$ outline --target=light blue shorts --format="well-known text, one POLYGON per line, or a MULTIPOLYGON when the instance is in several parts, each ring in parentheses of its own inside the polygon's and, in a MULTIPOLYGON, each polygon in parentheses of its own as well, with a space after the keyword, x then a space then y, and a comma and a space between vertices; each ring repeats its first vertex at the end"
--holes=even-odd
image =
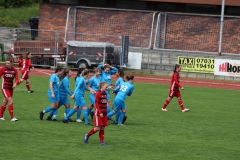
POLYGON ((59 92, 58 92, 53 93, 55 94, 55 98, 53 98, 52 99, 51 94, 52 93, 48 92, 48 97, 50 101, 51 104, 56 102, 60 100, 59 96, 59 92))
POLYGON ((106 92, 107 98, 106 96, 107 100, 110 100, 110 90, 107 90, 106 92))
POLYGON ((81 107, 86 106, 86 102, 84 98, 85 97, 79 96, 75 96, 74 101, 74 106, 81 107))
POLYGON ((66 104, 70 104, 69 98, 67 97, 60 97, 59 103, 58 107, 59 105, 59 107, 66 104))
POLYGON ((123 109, 127 109, 126 108, 125 102, 119 99, 114 99, 114 103, 113 101, 114 105, 114 111, 118 111, 123 109))
POLYGON ((90 92, 89 93, 88 97, 89 95, 90 105, 94 105, 95 103, 95 95, 90 92))

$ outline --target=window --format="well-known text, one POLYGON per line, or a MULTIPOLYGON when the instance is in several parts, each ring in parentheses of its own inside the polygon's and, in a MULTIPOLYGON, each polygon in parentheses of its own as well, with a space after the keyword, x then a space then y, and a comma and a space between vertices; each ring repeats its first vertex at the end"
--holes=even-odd
POLYGON ((240 7, 227 7, 227 14, 233 14, 240 15, 240 7))
POLYGON ((117 0, 116 6, 117 8, 126 9, 135 9, 142 10, 146 10, 146 2, 129 1, 123 0, 117 0))
POLYGON ((78 5, 78 0, 49 0, 49 3, 62 4, 76 5, 78 5))
POLYGON ((174 11, 176 7, 177 6, 173 3, 157 3, 157 9, 159 10, 170 11, 174 11))
POLYGON ((217 6, 205 5, 200 5, 186 4, 186 9, 185 7, 186 12, 192 13, 196 13, 211 14, 216 14, 217 12, 217 6))
POLYGON ((103 7, 107 7, 107 0, 89 0, 88 5, 91 6, 103 7))

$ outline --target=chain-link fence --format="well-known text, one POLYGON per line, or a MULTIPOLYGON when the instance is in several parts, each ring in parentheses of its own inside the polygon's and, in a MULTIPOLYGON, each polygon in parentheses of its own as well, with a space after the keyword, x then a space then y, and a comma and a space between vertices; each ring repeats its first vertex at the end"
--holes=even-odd
MULTIPOLYGON (((177 50, 181 51, 204 52, 214 52, 214 53, 218 52, 219 45, 220 25, 220 16, 206 15, 181 14, 174 13, 163 13, 159 14, 157 24, 154 45, 154 49, 158 49, 177 50)), ((223 35, 222 50, 223 53, 232 53, 239 54, 240 52, 239 41, 240 43, 240 31, 238 27, 240 24, 240 17, 225 16, 224 25, 223 35)))

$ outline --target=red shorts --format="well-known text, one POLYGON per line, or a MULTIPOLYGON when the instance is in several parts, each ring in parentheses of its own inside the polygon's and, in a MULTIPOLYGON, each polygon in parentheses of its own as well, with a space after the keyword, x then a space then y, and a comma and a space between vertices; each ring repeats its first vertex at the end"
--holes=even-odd
POLYGON ((108 119, 107 115, 103 115, 103 117, 101 117, 98 115, 94 115, 94 126, 99 127, 103 127, 108 126, 108 119))
POLYGON ((29 79, 28 72, 29 71, 22 70, 22 77, 21 78, 25 80, 29 79))
POLYGON ((3 89, 2 88, 2 92, 5 98, 8 98, 13 96, 13 90, 3 89))
POLYGON ((169 93, 169 97, 174 97, 174 96, 178 98, 180 97, 181 99, 181 94, 179 90, 175 90, 174 92, 174 90, 170 90, 169 93))

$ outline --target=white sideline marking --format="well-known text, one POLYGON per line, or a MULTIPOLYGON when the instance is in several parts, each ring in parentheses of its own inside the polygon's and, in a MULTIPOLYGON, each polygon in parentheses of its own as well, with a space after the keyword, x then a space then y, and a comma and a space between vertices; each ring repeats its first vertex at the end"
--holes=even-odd
MULTIPOLYGON (((203 82, 195 81, 181 80, 181 82, 189 83, 193 83, 202 84, 200 83, 205 84, 216 85, 231 86, 236 86, 236 87, 240 86, 240 85, 234 84, 230 84, 215 82, 203 82)), ((143 79, 155 80, 164 81, 169 81, 169 79, 155 78, 140 77, 136 77, 136 78, 143 79)))
POLYGON ((35 71, 40 72, 44 74, 51 75, 51 74, 44 71, 38 70, 35 71))

